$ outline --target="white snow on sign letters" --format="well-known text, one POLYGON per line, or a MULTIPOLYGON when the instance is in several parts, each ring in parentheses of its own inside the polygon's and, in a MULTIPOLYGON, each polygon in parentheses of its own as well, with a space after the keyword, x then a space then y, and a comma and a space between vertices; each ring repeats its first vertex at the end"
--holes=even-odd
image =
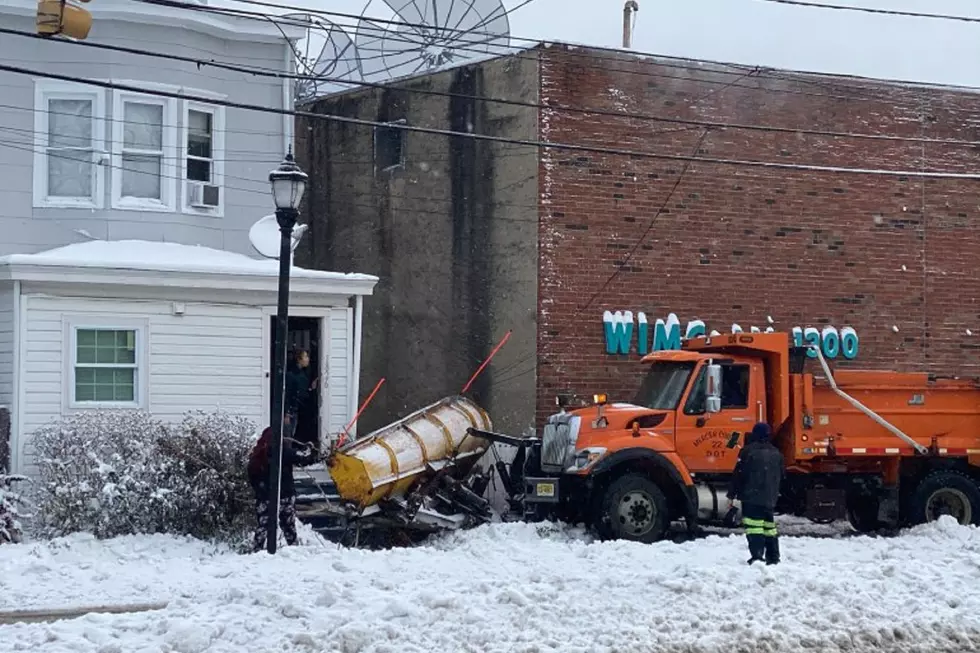
POLYGON ((980 645, 980 532, 946 517, 893 538, 850 538, 782 537, 783 563, 775 567, 747 566, 745 538, 714 536, 681 544, 596 543, 576 529, 548 525, 498 524, 431 540, 426 546, 371 552, 321 544, 284 548, 277 554, 236 555, 192 540, 165 536, 136 536, 103 541, 79 535, 45 543, 0 546, 0 602, 4 610, 161 601, 170 604, 160 612, 93 616, 47 624, 0 625, 4 651, 62 652, 151 651, 207 652, 285 651, 433 653, 437 651, 611 653, 771 651, 968 651, 980 645))

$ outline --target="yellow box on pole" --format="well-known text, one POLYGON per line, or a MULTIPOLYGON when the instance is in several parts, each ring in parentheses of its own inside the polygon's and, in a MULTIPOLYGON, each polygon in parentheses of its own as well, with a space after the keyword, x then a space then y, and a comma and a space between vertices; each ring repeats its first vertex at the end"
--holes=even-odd
MULTIPOLYGON (((37 33, 46 36, 62 35, 79 40, 86 39, 92 27, 92 17, 89 11, 64 0, 38 0, 37 4, 36 25, 37 33)), ((91 0, 80 0, 87 3, 91 0)))

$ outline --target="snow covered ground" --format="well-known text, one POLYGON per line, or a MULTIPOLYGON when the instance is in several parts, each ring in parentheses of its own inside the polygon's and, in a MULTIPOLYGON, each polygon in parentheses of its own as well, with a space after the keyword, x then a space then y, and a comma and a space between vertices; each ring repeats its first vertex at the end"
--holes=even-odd
POLYGON ((823 537, 784 537, 784 564, 774 567, 747 566, 744 538, 714 536, 681 544, 595 543, 577 530, 548 525, 498 524, 433 540, 425 547, 377 552, 345 550, 319 542, 283 550, 273 559, 263 553, 241 557, 195 541, 163 536, 126 537, 102 542, 83 536, 0 548, 0 610, 127 602, 170 601, 163 611, 128 615, 96 615, 48 624, 0 625, 3 651, 131 653, 143 651, 216 652, 316 651, 390 653, 597 651, 615 652, 918 651, 970 651, 980 646, 980 529, 960 527, 950 520, 920 527, 895 538, 832 537, 835 527, 823 527, 823 537))

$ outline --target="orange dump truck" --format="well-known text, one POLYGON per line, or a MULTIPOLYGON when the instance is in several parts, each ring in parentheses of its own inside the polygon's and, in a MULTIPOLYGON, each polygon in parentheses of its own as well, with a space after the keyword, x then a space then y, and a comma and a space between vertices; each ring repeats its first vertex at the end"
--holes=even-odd
POLYGON ((817 376, 807 369, 807 347, 794 347, 789 333, 739 333, 685 340, 681 350, 656 352, 643 358, 646 373, 631 403, 610 403, 598 394, 591 405, 551 415, 538 438, 520 438, 474 430, 485 438, 519 447, 505 483, 511 496, 511 506, 525 518, 553 518, 589 524, 606 537, 651 542, 662 538, 673 520, 685 520, 691 530, 699 523, 725 524, 728 513, 727 487, 742 442, 756 421, 768 421, 787 465, 778 511, 825 521, 846 517, 859 532, 919 523, 950 513, 962 523, 980 524, 980 383, 976 380, 936 378, 924 373, 840 370, 833 374, 819 350, 814 349, 817 376))

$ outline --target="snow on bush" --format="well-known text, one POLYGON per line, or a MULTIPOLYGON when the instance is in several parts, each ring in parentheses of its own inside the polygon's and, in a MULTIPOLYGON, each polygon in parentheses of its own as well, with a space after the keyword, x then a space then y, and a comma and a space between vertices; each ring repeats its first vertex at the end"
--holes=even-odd
POLYGON ((93 411, 74 414, 34 432, 38 463, 38 512, 40 533, 45 536, 59 536, 77 532, 89 532, 100 538, 139 533, 170 533, 224 541, 241 540, 251 521, 251 493, 246 474, 247 457, 255 441, 257 428, 246 419, 224 413, 188 412, 180 424, 167 424, 141 411, 93 411))
POLYGON ((15 483, 26 481, 27 477, 16 475, 10 475, 0 472, 0 544, 11 543, 20 543, 23 538, 23 531, 20 521, 22 515, 20 511, 25 502, 22 496, 13 487, 15 483))

